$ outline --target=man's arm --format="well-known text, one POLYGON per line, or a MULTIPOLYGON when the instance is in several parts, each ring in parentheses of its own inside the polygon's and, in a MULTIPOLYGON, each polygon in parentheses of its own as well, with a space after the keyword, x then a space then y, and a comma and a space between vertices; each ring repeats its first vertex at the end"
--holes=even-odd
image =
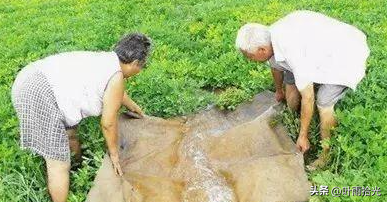
POLYGON ((276 99, 278 102, 282 101, 285 97, 283 89, 283 72, 280 70, 276 69, 272 67, 271 66, 271 70, 273 78, 276 91, 276 99))
POLYGON ((143 116, 144 116, 144 113, 140 107, 128 96, 126 92, 124 92, 123 97, 123 105, 128 109, 131 111, 135 112, 140 115, 143 116))
POLYGON ((118 149, 118 113, 121 106, 122 105, 124 88, 124 81, 122 73, 117 73, 111 78, 109 82, 103 98, 103 105, 101 121, 102 130, 108 149, 113 165, 116 174, 122 175, 122 171, 119 164, 118 149))
POLYGON ((300 121, 301 123, 299 136, 297 142, 297 146, 302 153, 306 152, 309 148, 309 144, 308 135, 310 123, 313 115, 314 107, 314 91, 313 84, 308 84, 304 89, 300 91, 301 97, 301 119, 300 121))

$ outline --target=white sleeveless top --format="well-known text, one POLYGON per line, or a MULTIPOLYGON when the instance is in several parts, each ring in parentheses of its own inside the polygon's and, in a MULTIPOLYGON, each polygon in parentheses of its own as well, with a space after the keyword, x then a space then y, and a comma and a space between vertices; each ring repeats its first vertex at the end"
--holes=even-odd
POLYGON ((117 55, 113 52, 99 52, 76 51, 72 52, 66 52, 44 58, 29 65, 33 68, 35 67, 45 75, 53 90, 58 106, 65 118, 66 126, 73 126, 79 123, 85 117, 101 115, 102 111, 104 91, 111 77, 116 73, 121 71, 117 55))

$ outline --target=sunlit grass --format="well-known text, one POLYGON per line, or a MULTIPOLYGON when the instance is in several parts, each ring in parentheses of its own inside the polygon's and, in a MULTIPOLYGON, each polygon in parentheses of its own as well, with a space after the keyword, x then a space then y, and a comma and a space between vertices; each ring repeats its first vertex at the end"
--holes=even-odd
MULTIPOLYGON (((288 1, 250 0, 175 0, 159 1, 155 0, 139 1, 114 0, 110 1, 92 0, 83 1, 71 0, 47 1, 43 0, 23 1, 10 0, 0 2, 0 178, 0 201, 49 201, 45 179, 45 165, 41 158, 19 149, 18 123, 10 100, 10 88, 18 71, 28 63, 51 54, 74 50, 111 50, 117 40, 125 33, 139 31, 149 35, 153 40, 154 46, 147 70, 127 82, 127 90, 148 114, 165 117, 193 113, 210 104, 215 103, 225 108, 233 109, 242 101, 265 89, 272 89, 270 72, 266 65, 249 62, 235 50, 234 43, 236 32, 241 25, 247 22, 259 22, 268 25, 295 9, 307 9, 321 12, 356 26, 366 33, 371 50, 371 56, 368 63, 367 77, 363 80, 357 91, 348 93, 346 97, 337 107, 339 126, 335 129, 332 141, 332 161, 324 171, 319 170, 308 175, 313 183, 334 186, 380 186, 384 194, 387 189, 387 63, 386 55, 387 43, 387 3, 381 0, 369 1, 322 1, 316 0, 308 1, 292 0, 288 1), (211 92, 215 89, 234 89, 218 95, 211 92)), ((99 126, 99 118, 91 118, 82 122, 79 133, 83 141, 84 161, 81 166, 72 170, 69 201, 84 201, 87 193, 104 154, 104 142, 99 126)), ((319 197, 312 200, 333 201, 387 201, 385 193, 382 197, 319 197)), ((297 115, 285 111, 282 120, 295 138, 299 126, 297 115)), ((318 118, 314 118, 311 131, 312 144, 317 145, 312 148, 310 159, 314 159, 319 150, 318 118)))

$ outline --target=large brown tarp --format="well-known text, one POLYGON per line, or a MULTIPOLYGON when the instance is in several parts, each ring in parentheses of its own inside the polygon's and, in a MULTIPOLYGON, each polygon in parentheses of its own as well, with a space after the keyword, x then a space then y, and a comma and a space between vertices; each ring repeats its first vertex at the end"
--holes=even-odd
POLYGON ((87 198, 88 202, 255 202, 286 201, 307 201, 310 187, 304 168, 303 156, 296 152, 295 146, 282 126, 278 124, 274 126, 272 118, 276 113, 277 105, 274 100, 272 92, 265 92, 257 95, 252 101, 239 106, 234 112, 223 112, 213 108, 192 116, 171 120, 166 120, 154 117, 148 117, 144 119, 128 119, 124 117, 120 117, 120 158, 124 173, 123 177, 115 176, 109 157, 106 155, 87 198))

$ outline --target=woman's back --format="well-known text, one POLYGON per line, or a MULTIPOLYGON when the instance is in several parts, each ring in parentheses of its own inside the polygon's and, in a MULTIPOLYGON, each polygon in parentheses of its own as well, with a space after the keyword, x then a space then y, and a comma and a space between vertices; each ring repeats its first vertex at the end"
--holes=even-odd
POLYGON ((47 79, 53 91, 59 108, 65 117, 66 121, 66 125, 71 126, 78 124, 81 119, 90 116, 97 116, 101 114, 103 94, 109 80, 115 73, 120 71, 119 61, 117 55, 113 52, 100 52, 78 51, 68 52, 52 55, 30 64, 23 69, 16 80, 14 85, 18 85, 29 75, 36 71, 42 72, 47 79))

